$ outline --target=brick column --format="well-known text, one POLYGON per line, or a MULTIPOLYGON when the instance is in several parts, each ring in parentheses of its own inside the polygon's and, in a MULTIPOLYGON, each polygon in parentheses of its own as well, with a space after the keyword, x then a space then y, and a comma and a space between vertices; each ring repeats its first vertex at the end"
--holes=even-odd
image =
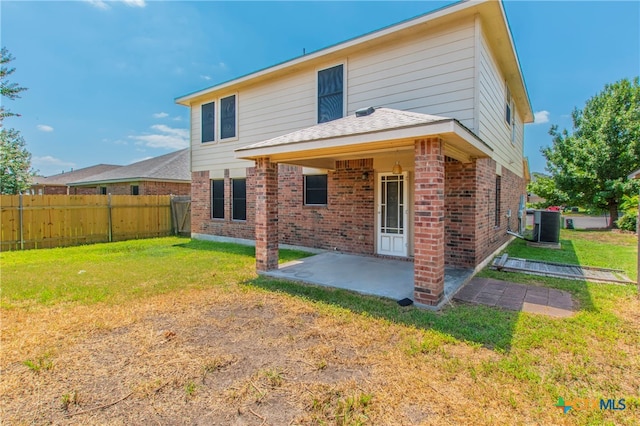
POLYGON ((266 271, 278 268, 278 167, 276 163, 272 163, 268 157, 262 157, 255 160, 255 229, 256 251, 256 269, 259 271, 266 271))
POLYGON ((442 142, 438 137, 415 141, 414 152, 415 157, 414 204, 414 296, 415 302, 429 305, 437 305, 442 299, 444 295, 444 264, 445 255, 444 250, 445 216, 444 193, 445 172, 442 142))

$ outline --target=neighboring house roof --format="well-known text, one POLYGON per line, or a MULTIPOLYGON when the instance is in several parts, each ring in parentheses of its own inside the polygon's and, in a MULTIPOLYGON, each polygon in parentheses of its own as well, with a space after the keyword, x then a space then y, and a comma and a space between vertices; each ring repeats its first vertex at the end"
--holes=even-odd
POLYGON ((38 176, 34 177, 32 185, 57 186, 66 186, 71 182, 89 178, 96 175, 122 167, 118 165, 100 164, 84 168, 83 168, 46 177, 42 176, 38 176))
POLYGON ((630 179, 640 179, 640 169, 637 170, 631 173, 628 177, 630 179))
POLYGON ((227 91, 256 83, 261 80, 281 77, 300 67, 320 64, 328 59, 338 56, 346 56, 355 51, 370 48, 375 45, 385 43, 402 36, 410 36, 419 31, 425 31, 436 25, 446 25, 460 19, 477 16, 484 22, 483 28, 506 78, 519 111, 523 113, 523 122, 528 123, 533 122, 533 113, 517 55, 504 10, 501 1, 489 0, 479 0, 477 1, 461 1, 425 14, 337 44, 231 80, 176 98, 176 103, 189 106, 193 103, 202 102, 210 98, 211 94, 221 90, 227 91))
POLYGON ((312 150, 327 150, 352 146, 372 145, 382 143, 388 148, 390 141, 397 141, 402 144, 408 140, 412 143, 414 138, 448 135, 451 143, 464 143, 466 147, 465 153, 481 157, 490 155, 492 148, 456 120, 452 118, 386 108, 365 108, 345 117, 316 125, 244 147, 235 150, 238 158, 252 159, 262 156, 312 150))
POLYGON ((187 182, 191 182, 190 159, 188 148, 178 151, 138 162, 83 179, 80 179, 70 183, 71 186, 85 186, 89 185, 121 182, 144 181, 187 182))

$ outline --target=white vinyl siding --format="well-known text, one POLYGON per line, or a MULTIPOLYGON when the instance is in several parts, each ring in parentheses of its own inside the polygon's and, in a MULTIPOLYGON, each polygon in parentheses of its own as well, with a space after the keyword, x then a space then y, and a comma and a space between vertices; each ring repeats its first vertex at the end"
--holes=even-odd
MULTIPOLYGON (((326 61, 300 66, 283 77, 264 81, 237 89, 238 138, 224 143, 204 144, 200 143, 200 105, 230 94, 228 87, 224 93, 212 93, 210 99, 192 105, 192 171, 214 171, 252 167, 254 162, 235 159, 235 149, 317 124, 317 71, 340 63, 344 63, 346 114, 352 114, 361 107, 378 106, 455 118, 476 133, 496 150, 496 161, 521 175, 522 123, 518 122, 515 145, 511 143, 508 129, 504 122, 504 81, 488 51, 483 36, 481 46, 474 47, 475 33, 474 19, 470 18, 455 25, 433 28, 429 32, 416 34, 376 46, 367 46, 345 57, 334 56, 326 61), (508 162, 517 159, 518 168, 508 162), (481 87, 475 88, 476 74, 481 87), (474 105, 478 105, 478 111, 474 115, 474 105), (476 125, 475 116, 481 124, 476 125), (476 64, 481 68, 477 73, 476 64)), ((516 120, 520 120, 519 114, 514 110, 516 120)))
POLYGON ((516 124, 515 142, 511 141, 511 126, 505 122, 505 105, 506 91, 505 80, 494 59, 484 35, 482 34, 478 48, 480 54, 479 67, 479 93, 478 112, 479 122, 478 135, 494 149, 493 157, 498 164, 508 168, 518 176, 522 176, 523 126, 521 117, 513 102, 511 112, 516 124))
POLYGON ((349 58, 348 78, 348 114, 359 108, 369 106, 378 106, 457 118, 467 127, 473 128, 474 82, 474 22, 470 19, 454 27, 442 28, 426 35, 409 39, 400 40, 360 55, 355 55, 349 58))
MULTIPOLYGON (((216 170, 252 167, 254 162, 236 159, 233 150, 296 130, 316 124, 315 111, 315 85, 314 68, 291 75, 285 80, 272 81, 266 84, 243 89, 237 98, 238 140, 209 145, 199 143, 199 127, 200 113, 193 114, 191 142, 192 152, 192 171, 216 170)), ((199 110, 199 106, 191 108, 194 113, 199 110)))

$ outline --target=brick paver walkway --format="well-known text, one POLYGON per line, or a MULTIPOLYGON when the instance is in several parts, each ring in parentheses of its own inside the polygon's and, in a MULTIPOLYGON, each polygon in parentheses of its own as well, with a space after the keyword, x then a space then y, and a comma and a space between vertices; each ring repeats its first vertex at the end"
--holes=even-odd
POLYGON ((473 278, 455 295, 454 299, 470 303, 499 307, 504 309, 549 315, 555 317, 567 317, 574 314, 574 304, 569 292, 544 287, 532 286, 485 278, 473 278))

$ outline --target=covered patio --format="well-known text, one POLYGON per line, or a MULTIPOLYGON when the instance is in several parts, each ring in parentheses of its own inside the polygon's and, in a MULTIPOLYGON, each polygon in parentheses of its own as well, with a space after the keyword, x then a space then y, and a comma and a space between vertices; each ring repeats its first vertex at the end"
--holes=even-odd
POLYGON ((236 150, 236 157, 255 161, 255 219, 256 269, 264 273, 301 278, 306 274, 323 277, 317 284, 330 285, 399 299, 408 297, 420 305, 440 307, 452 295, 455 279, 447 279, 447 267, 473 268, 481 262, 481 241, 478 237, 476 194, 479 181, 486 176, 495 176, 495 163, 491 158, 492 149, 456 119, 384 108, 366 108, 346 117, 297 131, 236 150), (341 250, 335 240, 349 241, 347 252, 376 256, 399 256, 406 260, 391 260, 343 255, 324 265, 325 270, 320 276, 313 272, 313 263, 324 264, 329 255, 279 269, 277 264, 279 235, 288 231, 287 226, 278 219, 278 164, 324 169, 334 174, 337 197, 328 207, 350 213, 350 219, 332 227, 330 250, 341 250), (393 216, 394 226, 387 224, 390 199, 384 186, 398 177, 392 205, 396 212, 393 216), (349 233, 358 219, 364 221, 369 230, 349 233), (455 179, 450 179, 450 194, 445 195, 446 169, 455 179), (376 271, 380 279, 372 280, 372 271, 376 271), (403 164, 398 174, 394 164, 403 164), (341 273, 336 275, 337 265, 341 265, 341 273), (362 267, 348 266, 350 262, 362 267), (355 164, 365 167, 356 170, 355 164), (388 271, 402 271, 398 275, 388 271), (362 186, 367 190, 358 192, 362 186))
MULTIPOLYGON (((291 280, 318 285, 349 290, 363 294, 385 297, 398 301, 405 299, 413 299, 414 287, 414 267, 413 262, 404 260, 382 259, 374 257, 331 252, 327 252, 279 265, 278 269, 261 272, 262 275, 274 278, 291 280)), ((473 269, 445 267, 444 288, 444 294, 442 304, 446 304, 465 283, 472 277, 473 269)))

